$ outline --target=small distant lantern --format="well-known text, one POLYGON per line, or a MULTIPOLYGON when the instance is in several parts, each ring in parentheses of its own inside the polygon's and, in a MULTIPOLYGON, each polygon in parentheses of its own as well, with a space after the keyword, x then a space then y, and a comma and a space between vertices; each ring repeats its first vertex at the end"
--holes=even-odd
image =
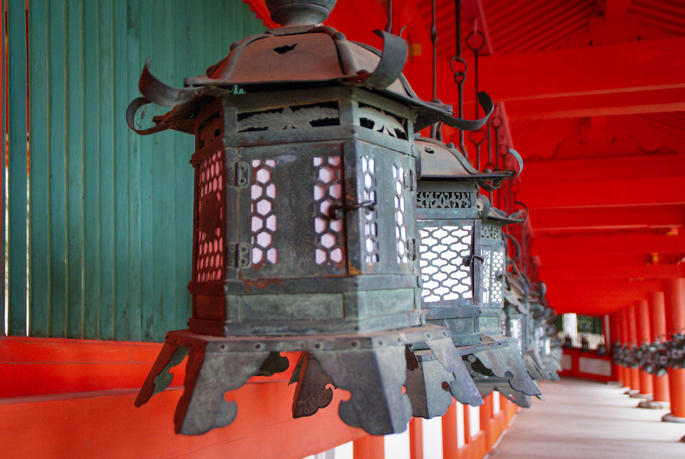
MULTIPOLYGON (((280 352, 304 351, 295 373, 297 385, 293 416, 311 415, 331 401, 328 383, 351 392, 351 399, 340 403, 339 414, 347 424, 377 435, 404 431, 412 414, 411 391, 404 395, 407 361, 414 362, 410 347, 430 349, 433 375, 423 379, 424 386, 442 387, 443 381, 468 404, 481 402, 475 386, 459 386, 467 371, 445 328, 431 324, 421 325, 417 223, 415 204, 418 151, 413 144, 414 132, 438 121, 460 129, 478 129, 486 120, 467 121, 454 118, 451 107, 419 100, 401 73, 408 53, 404 39, 379 31, 384 40, 383 52, 350 41, 331 27, 319 25, 334 6, 335 0, 271 0, 266 3, 274 21, 284 26, 234 43, 228 56, 199 77, 186 78, 184 89, 167 86, 151 75, 147 62, 138 86, 145 97, 133 101, 127 114, 129 125, 142 135, 169 129, 195 134, 196 148, 190 161, 195 169, 195 209, 193 245, 192 314, 188 329, 169 332, 162 350, 137 399, 138 407, 170 383, 169 369, 189 354, 184 390, 175 419, 177 433, 198 434, 230 424, 237 414, 236 401, 226 402, 224 393, 241 387, 249 377, 283 372, 290 365, 280 352), (149 129, 136 130, 134 119, 137 109, 150 102, 174 108, 149 129)), ((482 92, 478 98, 486 114, 492 110, 492 101, 482 92)))
MULTIPOLYGON (((484 281, 486 274, 499 283, 504 270, 504 258, 499 278, 484 268, 486 256, 484 247, 492 247, 487 238, 493 233, 484 231, 478 192, 481 186, 492 189, 506 179, 516 178, 517 174, 513 171, 480 172, 474 169, 457 149, 434 139, 418 138, 416 144, 421 155, 421 170, 417 196, 417 210, 420 244, 420 255, 422 311, 427 322, 445 327, 450 330, 454 344, 469 365, 471 375, 481 394, 487 394, 479 384, 480 377, 498 375, 506 383, 511 382, 511 387, 531 393, 540 392, 527 375, 513 349, 503 340, 494 339, 484 334, 485 330, 501 336, 501 329, 493 328, 491 317, 494 304, 499 304, 496 321, 499 327, 499 317, 502 313, 502 289, 498 298, 491 295, 498 290, 494 283, 484 281)), ((496 249, 504 256, 503 240, 499 232, 501 246, 496 249)))

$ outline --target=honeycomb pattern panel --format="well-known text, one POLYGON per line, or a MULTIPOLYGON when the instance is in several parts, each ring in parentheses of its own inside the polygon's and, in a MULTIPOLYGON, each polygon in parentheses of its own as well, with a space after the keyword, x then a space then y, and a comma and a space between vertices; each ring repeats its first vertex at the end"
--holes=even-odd
POLYGON ((481 230, 481 235, 483 238, 495 240, 501 240, 502 238, 501 233, 501 229, 497 226, 483 224, 481 230))
POLYGON ((482 275, 483 295, 483 303, 496 303, 503 305, 504 294, 503 289, 504 255, 503 250, 497 250, 483 249, 482 253, 484 258, 482 275))
POLYGON ((252 264, 254 268, 258 269, 266 263, 274 265, 278 262, 278 250, 274 245, 274 238, 278 225, 277 217, 275 213, 274 206, 277 190, 273 179, 276 162, 272 159, 262 160, 254 159, 252 163, 252 184, 250 189, 251 197, 251 228, 252 264))
MULTIPOLYGON (((364 225, 365 249, 365 261, 368 263, 375 263, 379 262, 379 252, 378 229, 377 214, 375 209, 371 210, 365 208, 364 225)), ((367 155, 362 157, 363 191, 363 201, 376 203, 376 181, 375 162, 373 158, 367 155)))
POLYGON ((226 254, 225 237, 225 192, 226 174, 223 150, 218 150, 200 163, 197 170, 198 178, 198 210, 197 227, 195 279, 200 282, 221 280, 225 275, 226 254))
POLYGON ((403 167, 399 166, 393 165, 393 181, 395 216, 395 225, 397 252, 397 260, 398 264, 408 264, 407 247, 407 229, 405 219, 405 213, 404 180, 405 171, 403 167))
POLYGON ((313 164, 316 178, 313 192, 316 209, 314 224, 316 236, 315 248, 315 261, 317 265, 328 264, 334 264, 339 265, 343 263, 344 256, 343 229, 343 220, 334 218, 330 207, 341 205, 343 193, 342 186, 342 170, 341 155, 323 157, 313 157, 313 164))
POLYGON ((471 255, 471 250, 473 238, 473 225, 455 226, 424 226, 420 229, 420 266, 423 286, 422 295, 424 303, 433 303, 437 302, 473 298, 473 285, 470 267, 464 264, 464 260, 471 255))

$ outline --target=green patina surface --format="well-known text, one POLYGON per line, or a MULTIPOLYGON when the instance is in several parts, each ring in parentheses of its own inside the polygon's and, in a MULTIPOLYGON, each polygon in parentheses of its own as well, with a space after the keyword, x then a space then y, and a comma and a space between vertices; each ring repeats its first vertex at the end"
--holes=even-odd
MULTIPOLYGON (((10 0, 8 5, 9 81, 9 240, 9 335, 25 335, 28 322, 30 336, 143 341, 161 341, 169 329, 185 328, 190 312, 190 298, 186 287, 191 275, 192 205, 193 172, 188 162, 194 147, 193 137, 169 131, 150 137, 140 137, 127 128, 124 115, 129 101, 138 96, 137 82, 146 57, 153 57, 153 71, 163 80, 180 87, 183 77, 200 74, 228 53, 231 43, 265 29, 240 0, 29 0, 28 5, 28 46, 27 50, 24 1, 10 0), (28 63, 30 138, 29 272, 28 315, 26 282, 27 180, 25 137, 27 122, 25 85, 28 63)), ((149 123, 152 114, 149 109, 143 121, 149 123)))

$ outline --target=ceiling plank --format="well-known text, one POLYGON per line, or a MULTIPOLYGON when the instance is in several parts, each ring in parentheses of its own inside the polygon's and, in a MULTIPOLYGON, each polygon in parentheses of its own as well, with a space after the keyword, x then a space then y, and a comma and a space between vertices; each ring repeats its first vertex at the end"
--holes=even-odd
POLYGON ((668 206, 614 207, 607 207, 599 209, 594 208, 554 209, 538 209, 530 216, 537 236, 553 232, 588 230, 606 230, 611 229, 615 230, 684 227, 685 223, 685 206, 676 205, 668 206))
POLYGON ((532 246, 532 252, 541 256, 542 263, 544 264, 544 256, 550 254, 580 254, 584 256, 598 254, 673 253, 685 252, 685 235, 663 235, 621 233, 615 234, 567 235, 538 235, 534 240, 532 246))
POLYGON ((678 204, 685 204, 685 177, 674 177, 667 180, 652 178, 626 180, 622 179, 611 179, 587 182, 525 183, 518 195, 518 200, 524 202, 530 210, 537 209, 627 206, 678 204))
MULTIPOLYGON (((602 94, 626 94, 625 105, 632 105, 630 98, 637 95, 630 93, 649 92, 685 88, 685 37, 667 39, 624 43, 612 45, 563 49, 532 53, 494 55, 482 57, 479 62, 480 88, 487 91, 494 100, 506 102, 508 111, 512 118, 516 116, 515 101, 535 99, 542 100, 564 97, 595 96, 602 94)), ((423 65, 409 64, 405 67, 405 73, 420 97, 430 100, 430 72, 426 72, 423 65)), ((441 60, 438 64, 438 85, 442 88, 440 98, 447 103, 454 104, 458 99, 448 60, 441 60)), ((671 96, 670 103, 682 102, 671 96)), ((466 90, 467 97, 473 98, 470 90, 466 90)), ((472 69, 472 59, 466 59, 472 69)))
MULTIPOLYGON (((541 266, 540 271, 540 279, 551 282, 556 281, 575 281, 582 282, 586 281, 609 280, 668 279, 680 277, 685 277, 685 264, 673 265, 624 266, 610 267, 612 268, 592 266, 591 264, 586 267, 549 267, 541 266)), ((578 288, 582 290, 582 284, 579 283, 578 288)))

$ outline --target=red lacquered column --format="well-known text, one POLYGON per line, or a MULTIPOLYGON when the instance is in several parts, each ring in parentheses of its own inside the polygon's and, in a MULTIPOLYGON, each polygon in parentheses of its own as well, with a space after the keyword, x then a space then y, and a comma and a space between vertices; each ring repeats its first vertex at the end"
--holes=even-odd
MULTIPOLYGON (((671 412, 662 418, 663 421, 685 423, 685 369, 668 369, 669 383, 669 388, 671 412)), ((685 278, 676 278, 671 281, 671 293, 667 299, 667 314, 670 314, 672 318, 672 327, 676 332, 685 329, 685 278)))
MULTIPOLYGON (((666 324, 665 301, 664 292, 654 292, 651 296, 651 317, 652 339, 662 341, 666 338, 667 329, 666 324)), ((653 400, 655 405, 658 404, 662 405, 669 402, 669 384, 668 375, 660 375, 662 376, 653 375, 653 381, 654 395, 653 400)))
MULTIPOLYGON (((637 314, 637 318, 638 346, 651 342, 651 332, 650 323, 649 304, 647 300, 640 300, 637 305, 636 310, 637 314)), ((640 390, 641 394, 653 394, 653 380, 652 375, 638 369, 640 381, 640 390)))

